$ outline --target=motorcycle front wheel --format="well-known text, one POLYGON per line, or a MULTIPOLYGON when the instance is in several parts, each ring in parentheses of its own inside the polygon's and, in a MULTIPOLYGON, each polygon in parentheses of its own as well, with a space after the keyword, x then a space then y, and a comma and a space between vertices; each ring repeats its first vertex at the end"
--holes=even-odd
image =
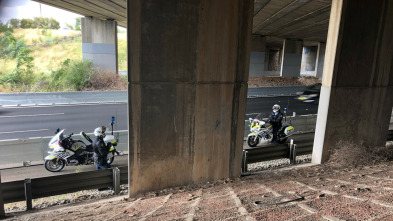
POLYGON ((113 163, 114 159, 114 152, 109 152, 107 156, 107 164, 111 165, 109 164, 113 163))
POLYGON ((257 136, 258 137, 253 136, 249 136, 247 140, 247 142, 248 146, 253 147, 257 146, 258 142, 259 144, 259 139, 261 139, 257 136))
POLYGON ((47 170, 51 172, 58 172, 62 170, 63 169, 65 165, 65 161, 63 159, 57 160, 58 159, 53 159, 51 160, 45 160, 45 165, 44 163, 46 170, 47 170))

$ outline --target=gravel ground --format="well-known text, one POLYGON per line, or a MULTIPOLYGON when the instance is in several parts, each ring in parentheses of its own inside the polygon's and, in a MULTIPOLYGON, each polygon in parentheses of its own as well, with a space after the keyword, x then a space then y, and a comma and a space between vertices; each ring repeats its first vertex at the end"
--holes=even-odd
POLYGON ((269 220, 306 220, 393 220, 393 161, 388 161, 369 166, 335 169, 326 165, 319 165, 301 164, 280 169, 260 171, 256 174, 238 178, 218 180, 214 182, 165 189, 158 191, 154 191, 129 198, 123 196, 110 198, 103 200, 89 200, 82 203, 73 203, 22 213, 9 214, 6 220, 127 220, 269 220))
MULTIPOLYGON (((288 159, 278 159, 280 160, 275 160, 260 162, 256 163, 248 164, 248 172, 256 172, 263 171, 269 169, 274 169, 290 166, 290 160, 288 159)), ((296 158, 296 164, 309 163, 311 162, 311 154, 307 155, 297 156, 296 158)))

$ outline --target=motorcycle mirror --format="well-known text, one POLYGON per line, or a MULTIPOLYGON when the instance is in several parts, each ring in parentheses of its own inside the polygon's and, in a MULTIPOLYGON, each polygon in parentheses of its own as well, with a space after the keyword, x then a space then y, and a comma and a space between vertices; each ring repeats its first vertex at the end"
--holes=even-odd
POLYGON ((56 135, 60 130, 58 127, 55 132, 56 135))

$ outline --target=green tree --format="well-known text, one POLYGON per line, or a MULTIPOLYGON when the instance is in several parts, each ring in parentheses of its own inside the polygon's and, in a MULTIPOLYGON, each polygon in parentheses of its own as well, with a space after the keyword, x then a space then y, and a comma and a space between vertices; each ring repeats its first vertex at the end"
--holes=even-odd
POLYGON ((33 26, 30 28, 46 29, 48 28, 45 21, 45 18, 41 17, 34 17, 33 20, 33 26))
POLYGON ((16 29, 20 27, 20 20, 16 18, 11 18, 9 22, 12 28, 16 29))
POLYGON ((33 63, 34 57, 30 54, 32 50, 28 48, 23 40, 18 40, 13 36, 11 32, 7 31, 4 35, 0 37, 0 57, 6 59, 16 59, 17 64, 14 70, 8 73, 0 78, 0 83, 5 83, 11 85, 11 87, 17 87, 21 85, 28 85, 32 82, 32 78, 34 66, 33 63))
POLYGON ((20 24, 20 28, 24 29, 35 28, 34 25, 34 23, 32 19, 21 19, 20 24))
POLYGON ((0 20, 0 33, 8 31, 11 31, 12 33, 13 29, 13 28, 8 26, 7 22, 6 24, 3 24, 0 20))
POLYGON ((54 29, 56 30, 60 28, 59 22, 53 18, 49 18, 48 23, 48 25, 50 29, 54 29))
POLYGON ((6 59, 8 58, 12 58, 14 57, 13 53, 14 49, 14 45, 16 45, 16 40, 15 38, 10 31, 7 31, 3 34, 5 35, 0 36, 0 58, 6 59))
POLYGON ((75 20, 75 26, 74 30, 80 31, 81 29, 81 18, 79 17, 78 16, 75 20))
POLYGON ((66 28, 67 26, 70 30, 74 30, 74 26, 70 24, 66 23, 66 28))

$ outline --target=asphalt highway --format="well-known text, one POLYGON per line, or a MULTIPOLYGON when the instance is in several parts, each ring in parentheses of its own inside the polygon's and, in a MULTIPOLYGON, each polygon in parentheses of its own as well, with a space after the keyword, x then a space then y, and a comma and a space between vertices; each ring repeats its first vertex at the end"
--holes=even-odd
POLYGON ((0 110, 0 120, 1 124, 0 131, 0 140, 15 139, 23 139, 35 137, 44 137, 53 136, 53 135, 57 128, 66 129, 65 134, 71 134, 69 133, 79 134, 80 130, 86 133, 92 133, 97 126, 106 126, 110 128, 111 116, 115 116, 115 120, 114 130, 127 130, 127 103, 117 103, 115 104, 91 104, 71 105, 18 107, 2 107, 0 110))
MULTIPOLYGON (((73 133, 77 134, 81 131, 88 133, 92 133, 97 126, 106 126, 110 128, 110 120, 111 116, 115 116, 116 120, 114 126, 114 130, 127 130, 127 103, 117 103, 109 104, 105 104, 87 104, 71 105, 39 106, 15 107, 0 107, 0 140, 19 139, 24 139, 38 137, 45 137, 52 136, 57 128, 66 129, 65 134, 73 133)), ((314 104, 308 104, 295 101, 293 96, 282 96, 280 97, 273 97, 251 98, 247 99, 246 119, 255 116, 259 113, 269 113, 274 104, 280 104, 282 108, 288 107, 288 115, 292 116, 295 111, 297 115, 310 114, 316 114, 318 106, 314 104)))
MULTIPOLYGON (((7 182, 29 178, 33 179, 34 178, 54 176, 74 173, 81 172, 86 172, 95 170, 95 166, 91 164, 92 165, 83 165, 79 168, 76 166, 65 166, 63 170, 59 172, 50 172, 45 169, 43 165, 37 165, 26 167, 20 167, 4 169, 0 169, 1 177, 1 182, 7 182)), ((300 134, 294 135, 290 138, 295 140, 299 143, 306 143, 312 142, 314 137, 314 133, 310 133, 306 134, 300 134)), ((122 156, 115 156, 114 161, 111 166, 113 167, 128 166, 128 155, 124 155, 122 156)), ((262 144, 256 147, 251 149, 259 148, 262 148, 268 145, 262 144)), ((243 147, 245 149, 249 149, 251 148, 247 146, 245 141, 243 147)))

